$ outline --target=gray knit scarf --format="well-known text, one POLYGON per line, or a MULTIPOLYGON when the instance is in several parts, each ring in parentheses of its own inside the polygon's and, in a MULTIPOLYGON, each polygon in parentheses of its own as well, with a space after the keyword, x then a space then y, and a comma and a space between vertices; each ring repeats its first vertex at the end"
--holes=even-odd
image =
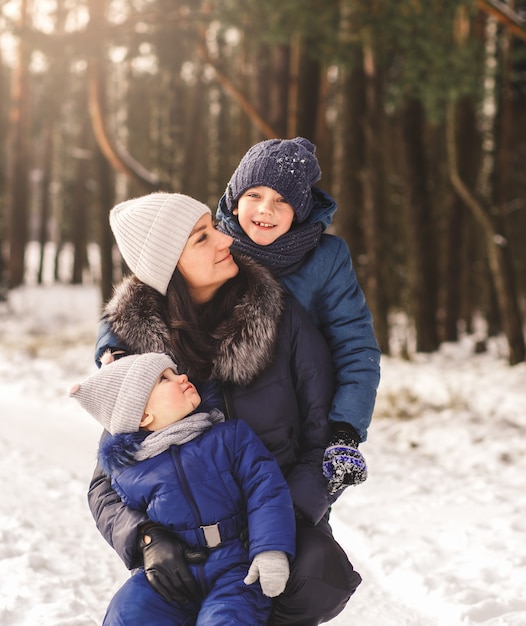
POLYGON ((134 454, 135 461, 141 461, 158 455, 167 449, 172 445, 182 445, 192 440, 211 428, 217 423, 224 422, 225 418, 222 412, 216 409, 212 409, 211 413, 198 413, 192 414, 177 422, 157 431, 151 432, 142 442, 139 449, 134 454))
POLYGON ((296 225, 289 231, 267 246, 263 246, 256 244, 244 233, 236 219, 220 221, 217 226, 219 230, 233 237, 234 241, 231 248, 234 252, 243 253, 271 269, 276 278, 285 276, 293 272, 301 266, 307 253, 317 246, 322 233, 322 222, 300 224, 296 225))

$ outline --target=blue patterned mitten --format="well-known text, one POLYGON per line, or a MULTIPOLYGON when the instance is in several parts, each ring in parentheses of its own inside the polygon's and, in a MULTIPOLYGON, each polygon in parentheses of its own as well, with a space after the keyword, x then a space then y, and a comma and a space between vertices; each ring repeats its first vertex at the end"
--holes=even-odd
POLYGON ((350 485, 357 485, 365 481, 367 477, 367 468, 365 460, 363 456, 358 449, 358 438, 353 436, 345 430, 337 430, 331 439, 324 453, 323 462, 323 473, 328 482, 328 490, 331 495, 350 485))

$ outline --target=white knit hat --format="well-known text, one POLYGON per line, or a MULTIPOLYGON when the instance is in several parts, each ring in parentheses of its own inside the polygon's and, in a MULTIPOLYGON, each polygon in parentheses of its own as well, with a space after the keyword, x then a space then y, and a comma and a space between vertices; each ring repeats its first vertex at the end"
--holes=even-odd
POLYGON ((141 281, 155 289, 166 296, 167 287, 191 232, 199 219, 205 214, 211 214, 211 210, 204 204, 186 195, 175 193, 154 192, 148 195, 128 200, 117 205, 110 211, 110 225, 122 256, 130 269, 141 281))
POLYGON ((135 432, 139 430, 141 420, 148 400, 155 384, 164 370, 170 368, 177 372, 177 366, 167 354, 157 353, 145 353, 145 354, 125 356, 116 361, 103 366, 95 373, 79 384, 75 385, 70 389, 69 396, 78 400, 82 406, 112 434, 135 432))

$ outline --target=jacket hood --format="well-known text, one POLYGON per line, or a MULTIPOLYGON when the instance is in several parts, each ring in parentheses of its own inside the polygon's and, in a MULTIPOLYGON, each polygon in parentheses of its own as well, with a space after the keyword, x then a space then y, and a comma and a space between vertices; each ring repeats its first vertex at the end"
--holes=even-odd
POLYGON ((108 435, 103 438, 100 443, 98 453, 98 460, 101 468, 106 475, 110 476, 116 471, 122 468, 136 463, 135 454, 139 449, 143 440, 149 433, 141 431, 130 433, 119 433, 115 435, 108 435))
MULTIPOLYGON (((240 302, 235 306, 230 317, 221 323, 214 334, 220 338, 218 352, 213 364, 212 377, 220 381, 245 386, 255 380, 272 362, 279 329, 279 322, 284 306, 284 294, 282 288, 268 270, 247 257, 235 256, 241 272, 247 279, 248 287, 240 302)), ((132 353, 165 352, 177 363, 177 355, 172 352, 167 320, 165 297, 133 276, 125 278, 116 288, 114 295, 105 308, 103 317, 110 325, 113 331, 132 353)))
MULTIPOLYGON (((312 210, 306 220, 301 224, 310 224, 321 223, 324 232, 332 222, 333 216, 337 209, 336 202, 328 193, 317 187, 312 187, 312 192, 314 201, 312 210)), ((219 201, 215 217, 216 221, 224 221, 228 223, 233 221, 237 222, 237 217, 235 217, 227 207, 226 194, 223 194, 219 201)))

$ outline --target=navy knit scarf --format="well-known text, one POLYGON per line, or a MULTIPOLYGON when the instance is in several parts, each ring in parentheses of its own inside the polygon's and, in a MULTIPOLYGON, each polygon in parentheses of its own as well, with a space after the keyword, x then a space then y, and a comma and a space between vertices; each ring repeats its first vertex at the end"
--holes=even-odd
POLYGON ((254 243, 245 233, 236 220, 222 221, 217 224, 218 230, 231 236, 234 240, 231 248, 233 252, 237 252, 247 255, 271 269, 275 276, 282 277, 292 273, 300 267, 307 253, 316 247, 322 234, 322 222, 295 225, 292 229, 267 246, 262 246, 254 243))

